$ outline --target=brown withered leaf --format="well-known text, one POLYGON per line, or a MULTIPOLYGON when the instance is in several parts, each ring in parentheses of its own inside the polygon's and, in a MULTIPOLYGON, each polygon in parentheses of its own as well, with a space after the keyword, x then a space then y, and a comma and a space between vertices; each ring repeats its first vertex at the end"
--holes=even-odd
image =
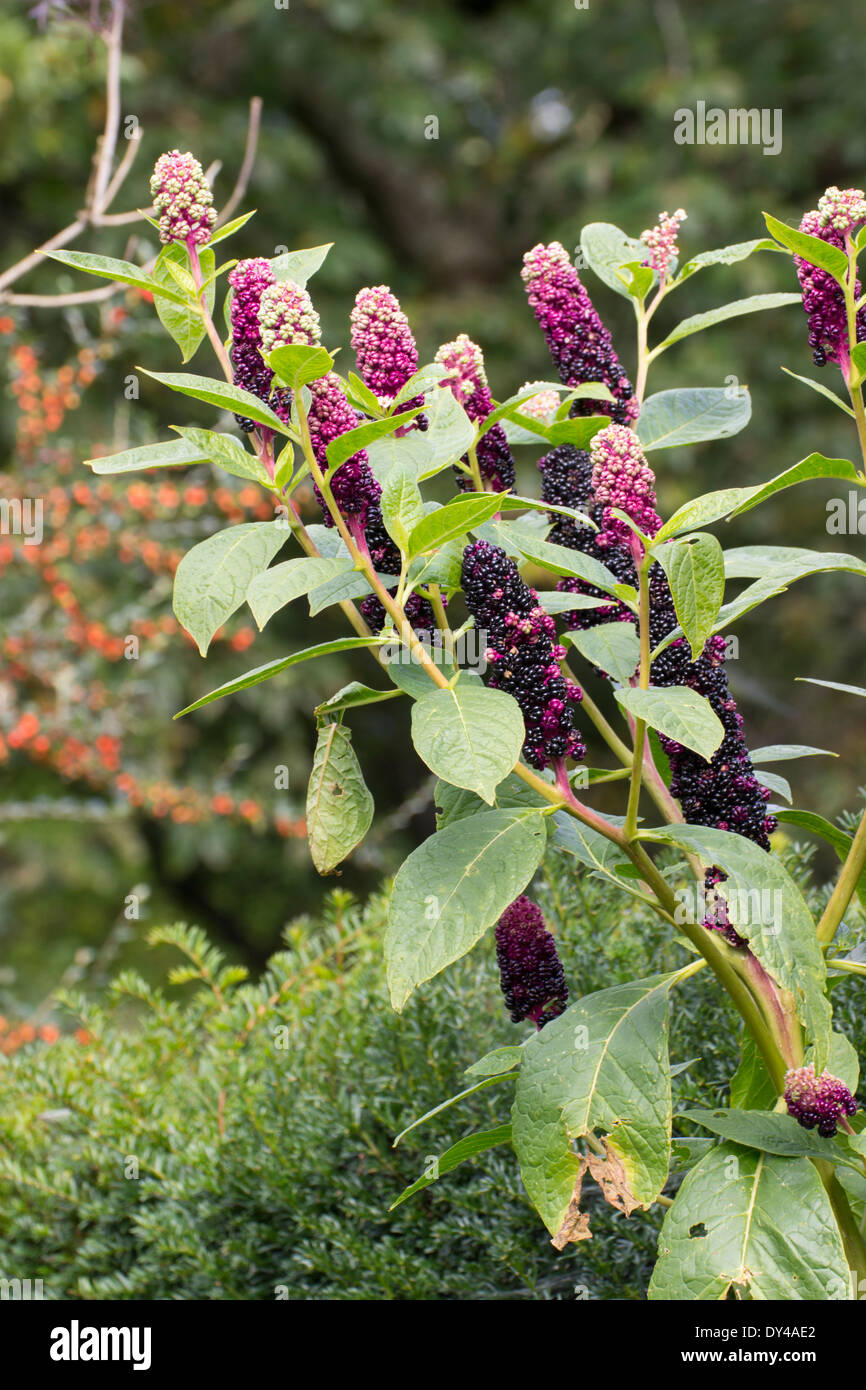
POLYGON ((622 1159, 605 1137, 602 1142, 605 1150, 604 1156, 589 1154, 585 1161, 591 1175, 599 1185, 607 1202, 628 1216, 634 1210, 641 1207, 641 1203, 635 1200, 622 1159))
POLYGON ((571 1201, 559 1229, 551 1242, 556 1249, 561 1251, 568 1243, 575 1243, 592 1238, 588 1213, 580 1211, 580 1204, 582 1185, 587 1166, 586 1157, 581 1157, 580 1166, 575 1182, 571 1201))

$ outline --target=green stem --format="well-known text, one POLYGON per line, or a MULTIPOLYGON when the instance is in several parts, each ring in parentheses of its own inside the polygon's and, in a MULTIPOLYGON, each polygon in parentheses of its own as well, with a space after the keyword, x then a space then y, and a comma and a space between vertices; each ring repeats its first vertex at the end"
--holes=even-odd
MULTIPOLYGON (((624 830, 625 838, 630 841, 636 835, 639 799, 643 778, 647 726, 644 720, 635 718, 632 774, 624 830)), ((639 690, 649 689, 650 669, 650 614, 648 565, 646 556, 638 566, 639 590, 639 629, 640 647, 639 690)))
POLYGON ((844 914, 855 892, 861 875, 866 865, 866 811, 863 816, 830 898, 818 925, 818 940, 827 948, 832 941, 844 914))

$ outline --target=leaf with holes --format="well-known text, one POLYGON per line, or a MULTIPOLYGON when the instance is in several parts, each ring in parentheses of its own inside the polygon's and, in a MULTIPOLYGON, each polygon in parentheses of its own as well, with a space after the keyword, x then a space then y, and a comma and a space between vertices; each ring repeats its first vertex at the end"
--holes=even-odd
POLYGON ((351 731, 340 723, 330 722, 320 728, 308 787, 306 807, 307 835, 313 862, 320 875, 330 874, 357 846, 367 833, 373 818, 374 804, 351 744, 351 731))

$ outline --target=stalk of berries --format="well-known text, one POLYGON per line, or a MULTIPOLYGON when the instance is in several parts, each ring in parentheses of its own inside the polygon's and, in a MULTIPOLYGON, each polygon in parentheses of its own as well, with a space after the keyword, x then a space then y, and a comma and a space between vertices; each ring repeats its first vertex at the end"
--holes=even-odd
POLYGON ((600 382, 606 385, 614 397, 614 402, 575 400, 569 412, 573 416, 604 413, 623 425, 638 417, 639 407, 630 382, 613 348, 610 334, 594 308, 588 294, 561 243, 553 242, 548 245, 538 244, 525 255, 521 274, 526 286, 530 305, 544 334, 556 368, 564 384, 574 387, 587 382, 600 382))
MULTIPOLYGON (((493 402, 489 387, 481 348, 463 333, 454 340, 439 347, 433 360, 445 370, 442 386, 448 386, 471 420, 477 424, 486 419, 493 409, 493 402)), ((482 436, 477 445, 476 454, 481 476, 490 491, 507 492, 513 487, 515 475, 514 460, 502 426, 496 423, 482 436)), ((473 490, 473 480, 461 470, 454 469, 460 491, 473 490)), ((468 465, 468 455, 461 460, 468 465)))
MULTIPOLYGON (((795 255, 794 260, 809 326, 809 341, 815 364, 821 367, 828 362, 837 363, 847 375, 849 355, 847 316, 842 289, 831 275, 802 257, 795 255)), ((806 213, 801 221, 799 230, 847 252, 846 240, 850 242, 866 219, 866 199, 861 189, 841 190, 834 186, 828 188, 818 203, 818 208, 806 213)), ((856 333, 858 342, 866 340, 866 305, 857 312, 856 333)), ((854 288, 855 297, 859 299, 862 289, 859 279, 854 288)))
POLYGON ((551 764, 562 765, 565 758, 581 759, 587 750, 574 724, 574 706, 581 698, 580 688, 563 677, 558 663, 565 657, 565 649, 556 643, 553 619, 540 607, 537 593, 524 583, 514 562, 500 548, 480 539, 465 547, 461 579, 465 601, 479 631, 485 633, 488 645, 484 655, 491 668, 489 684, 514 696, 522 710, 526 733, 524 752, 528 761, 539 770, 551 764))
MULTIPOLYGON (((408 320, 397 299, 387 285, 359 290, 350 318, 351 328, 351 346, 356 355, 359 374, 365 383, 384 404, 390 405, 418 368, 418 350, 408 320)), ((396 432, 401 434, 414 428, 426 428, 418 418, 396 432)), ((403 404, 402 409, 409 410, 423 404, 423 395, 403 404)))
POLYGON ((503 913, 495 929, 496 947, 502 992, 514 1024, 531 1018, 539 1030, 565 1011, 568 998, 568 988, 553 936, 546 927, 541 910, 530 898, 522 894, 503 913))
POLYGON ((680 224, 688 217, 684 209, 679 209, 670 217, 666 211, 660 213, 658 222, 656 226, 643 232, 640 239, 649 252, 643 264, 655 270, 659 277, 660 284, 664 285, 670 271, 671 263, 678 260, 679 252, 677 240, 680 224))
MULTIPOLYGON (((233 290, 230 313, 232 332, 230 355, 235 385, 256 395, 260 400, 271 405, 284 421, 288 419, 289 404, 285 391, 272 392, 273 373, 262 358, 262 336, 259 316, 262 294, 275 283, 275 276, 269 261, 261 257, 239 261, 227 278, 233 290)), ((255 428, 254 421, 236 414, 236 419, 241 429, 248 433, 255 428)))
POLYGON ((838 1121, 844 1117, 853 1115, 858 1110, 857 1102, 843 1082, 825 1070, 817 1078, 812 1064, 786 1072, 784 1096, 789 1114, 795 1118, 802 1127, 809 1129, 817 1127, 818 1133, 824 1137, 832 1137, 836 1134, 838 1121))
POLYGON ((213 196, 205 178, 200 162, 189 152, 183 153, 175 149, 160 156, 156 163, 150 183, 151 197, 158 220, 160 242, 165 243, 183 243, 189 248, 204 245, 210 240, 216 215, 213 205, 213 196))

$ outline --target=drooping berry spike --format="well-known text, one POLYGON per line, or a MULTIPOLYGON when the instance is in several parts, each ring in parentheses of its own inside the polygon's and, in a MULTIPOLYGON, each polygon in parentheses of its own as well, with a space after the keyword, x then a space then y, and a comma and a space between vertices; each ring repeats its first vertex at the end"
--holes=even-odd
POLYGON ((480 632, 486 636, 485 658, 491 669, 489 685, 513 695, 522 709, 526 733, 524 752, 529 763, 540 769, 569 757, 579 759, 585 755, 585 745, 574 725, 574 705, 582 696, 577 686, 563 677, 558 663, 564 658, 565 648, 555 643, 555 628, 552 618, 540 607, 537 594, 521 578, 515 562, 501 549, 485 541, 475 541, 464 549, 462 584, 466 604, 480 632))
POLYGON ((615 398, 614 402, 578 400, 571 407, 571 415, 609 414, 617 423, 625 424, 638 417, 639 407, 630 382, 613 348, 610 334, 602 322, 561 243, 553 242, 548 245, 539 244, 526 254, 521 275, 526 285, 530 305, 544 334, 555 365, 563 383, 571 387, 590 382, 600 382, 607 386, 615 398))
MULTIPOLYGON (((809 341, 815 364, 820 367, 831 361, 847 372, 849 357, 847 319, 843 291, 832 275, 796 254, 794 260, 809 326, 809 341)), ((846 250, 846 238, 851 239, 866 219, 866 200, 861 189, 841 190, 833 186, 819 199, 818 208, 805 214, 800 223, 800 230, 842 250, 846 250)), ((866 340, 866 306, 857 313, 856 334, 858 342, 866 340)), ((855 286, 855 296, 859 299, 862 289, 859 279, 855 286)))
MULTIPOLYGON (((442 385, 447 385, 470 419, 476 424, 484 420, 493 410, 493 402, 489 387, 481 348, 465 334, 461 334, 454 340, 439 347, 434 360, 445 369, 442 385)), ((481 476, 491 491, 508 491, 513 486, 515 474, 514 460, 503 429, 500 424, 496 424, 480 438, 476 452, 481 476)), ((472 480, 459 469, 455 469, 459 488, 464 491, 472 490, 472 480)), ((463 462, 468 464, 468 457, 464 456, 463 462)))
POLYGON ((657 226, 642 232, 640 240, 649 251, 644 264, 654 269, 658 275, 661 285, 666 281, 672 261, 677 261, 679 254, 677 239, 680 225, 688 217, 684 209, 679 209, 670 217, 666 211, 660 213, 657 226))
POLYGON ((817 1078, 812 1064, 786 1072, 784 1096, 788 1111, 804 1128, 811 1129, 817 1127, 819 1135, 829 1138, 836 1134, 838 1121, 843 1116, 850 1116, 857 1112, 857 1102, 843 1082, 838 1078, 825 1071, 817 1078))
POLYGON ((358 292, 351 315, 351 345, 356 357, 360 376, 377 397, 390 403, 418 368, 417 346, 407 318, 395 296, 386 284, 362 289, 358 292))
POLYGON ((513 1023, 531 1019, 540 1029, 564 1012, 568 998, 568 988, 553 936, 546 927, 541 911, 531 899, 522 894, 502 914, 495 931, 497 957, 502 991, 513 1023))
POLYGON ((159 156, 150 183, 151 196, 159 224, 159 240, 164 243, 183 243, 189 247, 205 245, 210 239, 216 217, 211 190, 206 181, 200 162, 189 152, 182 153, 176 149, 159 156))
POLYGON ((627 545, 633 533, 625 522, 611 515, 613 507, 623 511, 646 536, 653 537, 662 524, 656 510, 655 477, 645 458, 635 433, 625 426, 614 423, 598 433, 592 441, 590 453, 592 468, 591 486, 596 502, 602 504, 603 528, 596 539, 603 549, 616 545, 627 545))
MULTIPOLYGON (((275 399, 271 399, 273 373, 261 356, 262 339, 259 318, 260 303, 264 291, 274 283, 275 277, 269 261, 262 258, 240 260, 227 277, 233 291, 230 313, 232 330, 232 341, 230 356, 234 374, 234 384, 250 392, 274 407, 283 419, 287 418, 288 406, 282 393, 275 393, 275 399)), ((255 427, 253 421, 238 415, 236 419, 242 430, 249 432, 255 427)))

